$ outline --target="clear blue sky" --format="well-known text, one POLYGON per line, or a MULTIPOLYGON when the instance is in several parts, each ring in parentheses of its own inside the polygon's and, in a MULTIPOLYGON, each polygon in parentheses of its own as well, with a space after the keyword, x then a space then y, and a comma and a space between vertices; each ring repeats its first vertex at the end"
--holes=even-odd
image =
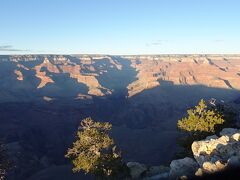
POLYGON ((67 54, 75 53, 132 54, 193 53, 240 53, 240 0, 1 0, 0 5, 0 54, 48 53, 54 53, 67 54))

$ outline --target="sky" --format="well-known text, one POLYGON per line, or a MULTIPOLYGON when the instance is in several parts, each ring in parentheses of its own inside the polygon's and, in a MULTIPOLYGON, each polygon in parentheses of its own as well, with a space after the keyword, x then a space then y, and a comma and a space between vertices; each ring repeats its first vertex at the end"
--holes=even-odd
POLYGON ((0 0, 0 54, 113 54, 117 55, 126 54, 231 54, 240 54, 240 0, 37 0, 0 0))

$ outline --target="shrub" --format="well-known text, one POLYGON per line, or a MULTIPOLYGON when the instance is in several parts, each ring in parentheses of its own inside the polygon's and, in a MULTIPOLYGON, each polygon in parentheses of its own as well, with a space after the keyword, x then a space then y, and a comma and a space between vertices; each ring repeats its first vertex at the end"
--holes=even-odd
POLYGON ((225 122, 222 111, 215 107, 208 107, 203 99, 201 99, 197 106, 187 111, 187 116, 179 120, 177 124, 179 130, 186 132, 183 136, 178 137, 177 142, 182 148, 183 146, 183 151, 176 154, 177 157, 180 158, 187 156, 192 156, 191 145, 195 140, 200 140, 205 138, 206 136, 219 132, 223 126, 225 122))
POLYGON ((189 116, 185 117, 178 121, 178 125, 177 123, 179 129, 190 133, 197 134, 202 134, 200 133, 206 134, 211 133, 215 133, 218 128, 218 126, 223 124, 224 122, 223 115, 215 109, 211 108, 212 109, 208 108, 204 100, 202 99, 201 99, 198 105, 194 108, 187 111, 188 115, 189 116))
POLYGON ((109 136, 109 132, 113 126, 109 123, 101 122, 94 122, 91 118, 87 118, 81 121, 81 125, 77 133, 77 140, 73 144, 72 148, 69 148, 67 152, 66 157, 71 159, 73 164, 73 171, 78 172, 81 170, 86 173, 90 173, 98 177, 103 178, 107 178, 111 179, 120 175, 124 175, 125 171, 127 174, 127 168, 123 162, 120 153, 117 149, 113 139, 109 136))

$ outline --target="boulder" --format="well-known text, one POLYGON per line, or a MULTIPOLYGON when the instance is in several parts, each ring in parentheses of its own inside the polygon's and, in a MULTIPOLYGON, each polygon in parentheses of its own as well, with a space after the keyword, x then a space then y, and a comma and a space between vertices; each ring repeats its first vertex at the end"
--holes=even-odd
POLYGON ((197 168, 199 169, 195 172, 195 176, 202 176, 203 174, 203 169, 201 168, 197 168))
POLYGON ((128 162, 127 165, 130 171, 131 178, 134 179, 139 179, 143 174, 143 173, 147 171, 147 169, 146 165, 138 163, 139 162, 128 162))
MULTIPOLYGON (((200 141, 195 141, 192 145, 192 150, 194 157, 202 169, 204 173, 211 173, 223 170, 227 167, 234 166, 240 166, 240 135, 239 130, 231 128, 225 128, 220 133, 222 136, 218 138, 214 137, 208 137, 204 140, 200 141)), ((201 174, 200 172, 196 172, 196 174, 201 174)))
POLYGON ((217 139, 219 137, 215 135, 213 135, 211 136, 206 137, 205 141, 206 140, 217 139))
POLYGON ((227 136, 223 136, 217 139, 212 139, 208 140, 198 141, 193 142, 192 146, 192 150, 194 157, 200 166, 202 166, 204 162, 212 161, 213 159, 218 160, 219 160, 218 156, 225 156, 226 153, 228 153, 228 147, 229 137, 227 136))
POLYGON ((240 133, 236 133, 232 135, 231 138, 236 141, 239 141, 240 139, 240 133))
POLYGON ((202 168, 203 166, 203 171, 207 173, 212 173, 217 172, 223 170, 226 166, 227 165, 222 163, 219 161, 214 162, 216 163, 210 162, 204 162, 202 168))
POLYGON ((205 174, 213 173, 224 170, 225 168, 232 167, 240 167, 240 130, 230 128, 226 128, 221 131, 221 138, 215 135, 209 136, 204 140, 198 141, 193 142, 192 147, 192 151, 195 159, 187 157, 183 159, 173 160, 170 165, 170 168, 162 166, 153 166, 148 168, 144 165, 139 163, 133 162, 128 163, 127 166, 129 167, 131 176, 134 179, 154 180, 165 179, 187 179, 196 176, 201 176, 205 174))
POLYGON ((233 156, 227 160, 229 161, 227 162, 229 167, 240 167, 240 157, 238 156, 233 156))
POLYGON ((151 166, 153 167, 149 167, 148 171, 146 172, 146 176, 151 176, 158 175, 164 173, 169 173, 170 169, 169 167, 161 166, 151 166))
POLYGON ((238 129, 230 128, 224 128, 220 133, 221 136, 231 136, 236 133, 240 131, 238 129))
POLYGON ((198 165, 194 159, 187 157, 186 158, 177 160, 173 160, 170 165, 170 171, 169 178, 172 179, 176 179, 184 176, 189 177, 193 177, 199 166, 198 165))
POLYGON ((143 180, 158 180, 165 179, 169 179, 169 173, 167 172, 159 174, 149 177, 144 177, 143 180))

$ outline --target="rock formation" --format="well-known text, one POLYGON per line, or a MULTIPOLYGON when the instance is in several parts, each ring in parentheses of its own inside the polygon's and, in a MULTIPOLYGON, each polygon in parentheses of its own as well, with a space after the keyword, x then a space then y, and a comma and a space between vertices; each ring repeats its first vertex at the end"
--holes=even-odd
POLYGON ((201 141, 194 142, 192 145, 192 149, 194 157, 202 170, 202 172, 207 173, 211 173, 219 171, 224 169, 229 166, 239 166, 240 164, 240 131, 236 129, 226 128, 228 129, 224 129, 220 132, 221 137, 207 137, 205 140, 201 141))
POLYGON ((25 82, 35 78, 38 80, 38 86, 31 88, 43 89, 50 85, 56 84, 56 78, 63 77, 63 75, 67 75, 69 79, 74 79, 77 83, 85 85, 88 89, 87 93, 84 95, 97 96, 106 96, 118 91, 118 87, 121 86, 120 81, 124 82, 123 83, 121 89, 126 89, 127 91, 126 97, 131 97, 144 91, 161 85, 162 81, 169 81, 176 85, 202 85, 210 87, 214 87, 228 89, 240 89, 240 73, 239 69, 240 65, 240 56, 236 55, 160 55, 156 56, 152 55, 146 56, 119 56, 97 55, 77 55, 73 56, 67 55, 16 55, 14 56, 0 56, 0 63, 9 64, 8 68, 15 68, 11 71, 16 74, 16 79, 25 82), (120 83, 111 84, 109 88, 106 82, 111 80, 111 78, 121 78, 122 76, 116 76, 116 74, 126 73, 125 69, 131 69, 132 73, 125 79, 115 79, 111 81, 120 83), (24 78, 25 74, 28 78, 24 78), (134 76, 129 76, 134 73, 134 76))
POLYGON ((163 168, 159 170, 154 174, 150 174, 152 167, 147 167, 146 165, 138 163, 128 163, 127 165, 129 168, 133 179, 167 179, 190 178, 196 176, 202 176, 202 175, 214 173, 227 169, 227 168, 240 167, 240 130, 236 129, 228 128, 224 128, 220 133, 220 137, 216 136, 217 135, 207 137, 207 138, 201 141, 197 141, 193 142, 192 147, 192 151, 195 159, 187 157, 182 159, 174 160, 170 163, 170 168, 165 167, 163 172, 163 168))
POLYGON ((146 89, 149 89, 161 85, 160 81, 162 80, 171 81, 175 84, 188 85, 193 85, 200 84, 205 85, 210 87, 214 87, 236 89, 240 89, 239 81, 240 79, 238 74, 240 62, 236 59, 240 59, 240 56, 226 56, 208 55, 204 56, 198 55, 190 55, 182 56, 171 56, 147 57, 143 56, 137 57, 127 57, 131 59, 132 65, 138 72, 137 77, 137 81, 135 81, 128 86, 129 96, 132 96, 146 89))
POLYGON ((17 80, 22 81, 23 79, 23 75, 21 71, 19 70, 15 70, 14 72, 17 76, 17 80))

